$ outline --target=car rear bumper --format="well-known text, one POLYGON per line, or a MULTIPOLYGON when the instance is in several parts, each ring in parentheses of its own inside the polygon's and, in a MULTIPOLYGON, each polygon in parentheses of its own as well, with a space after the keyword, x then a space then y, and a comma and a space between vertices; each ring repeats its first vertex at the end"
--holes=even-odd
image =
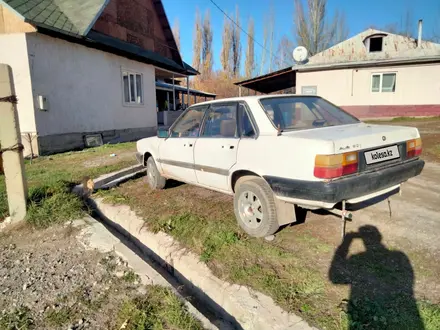
POLYGON ((395 186, 411 178, 420 174, 425 164, 423 160, 417 159, 391 166, 327 182, 321 181, 312 181, 296 180, 270 176, 263 176, 269 184, 276 195, 278 196, 304 200, 317 201, 328 203, 337 203, 343 200, 353 199, 395 186))

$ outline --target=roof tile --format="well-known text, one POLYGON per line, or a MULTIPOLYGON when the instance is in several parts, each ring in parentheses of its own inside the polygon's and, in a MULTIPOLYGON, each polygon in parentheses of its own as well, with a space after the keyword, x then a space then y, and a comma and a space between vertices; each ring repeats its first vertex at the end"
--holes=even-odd
POLYGON ((96 17, 106 3, 106 0, 89 0, 85 1, 71 0, 2 0, 32 23, 43 24, 47 27, 52 27, 68 34, 76 34, 84 36, 88 31, 88 29, 94 21, 96 17))

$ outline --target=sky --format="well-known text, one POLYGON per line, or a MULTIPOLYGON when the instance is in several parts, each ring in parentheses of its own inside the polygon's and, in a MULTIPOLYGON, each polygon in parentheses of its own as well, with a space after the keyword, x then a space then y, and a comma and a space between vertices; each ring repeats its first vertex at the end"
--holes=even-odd
MULTIPOLYGON (((349 31, 349 37, 353 36, 372 26, 380 28, 395 23, 400 25, 409 10, 413 23, 413 34, 417 36, 417 23, 419 19, 423 19, 423 37, 430 37, 436 27, 440 30, 440 0, 327 0, 327 11, 330 18, 336 10, 344 11, 349 31)), ((180 25, 181 49, 183 60, 190 64, 192 63, 192 47, 194 24, 196 8, 203 14, 206 10, 210 11, 213 33, 214 69, 220 69, 220 54, 222 43, 222 30, 224 15, 208 0, 162 0, 171 27, 177 19, 180 25)), ((294 41, 293 28, 294 0, 214 0, 215 3, 232 17, 237 4, 240 12, 240 26, 247 30, 248 21, 251 16, 255 23, 255 39, 263 45, 264 23, 272 5, 275 18, 275 46, 284 34, 294 41)), ((242 52, 242 61, 243 63, 246 46, 246 35, 241 32, 242 52)), ((262 48, 255 44, 255 50, 257 62, 261 59, 262 48)))

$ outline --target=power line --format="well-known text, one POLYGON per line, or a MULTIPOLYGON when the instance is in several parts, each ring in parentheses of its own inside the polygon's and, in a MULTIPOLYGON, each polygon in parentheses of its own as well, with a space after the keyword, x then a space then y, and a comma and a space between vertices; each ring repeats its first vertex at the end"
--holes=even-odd
MULTIPOLYGON (((212 0, 209 1, 220 11, 235 25, 244 33, 250 38, 258 45, 264 50, 270 54, 271 52, 267 49, 253 37, 251 36, 237 23, 216 3, 212 0)), ((286 64, 288 62, 286 62, 275 55, 272 55, 272 57, 274 57, 286 64)), ((289 63, 288 66, 291 66, 289 63)))

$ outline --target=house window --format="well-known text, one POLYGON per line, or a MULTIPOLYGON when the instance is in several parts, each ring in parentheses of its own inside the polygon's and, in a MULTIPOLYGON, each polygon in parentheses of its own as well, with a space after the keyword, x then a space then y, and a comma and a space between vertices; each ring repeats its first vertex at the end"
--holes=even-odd
POLYGON ((122 71, 123 87, 123 96, 125 104, 143 104, 143 85, 142 74, 126 71, 122 71))
POLYGON ((372 75, 372 84, 371 91, 374 92, 395 92, 396 86, 396 73, 378 73, 372 75))
POLYGON ((373 38, 369 38, 369 52, 380 52, 382 51, 383 43, 383 37, 371 37, 373 38))

